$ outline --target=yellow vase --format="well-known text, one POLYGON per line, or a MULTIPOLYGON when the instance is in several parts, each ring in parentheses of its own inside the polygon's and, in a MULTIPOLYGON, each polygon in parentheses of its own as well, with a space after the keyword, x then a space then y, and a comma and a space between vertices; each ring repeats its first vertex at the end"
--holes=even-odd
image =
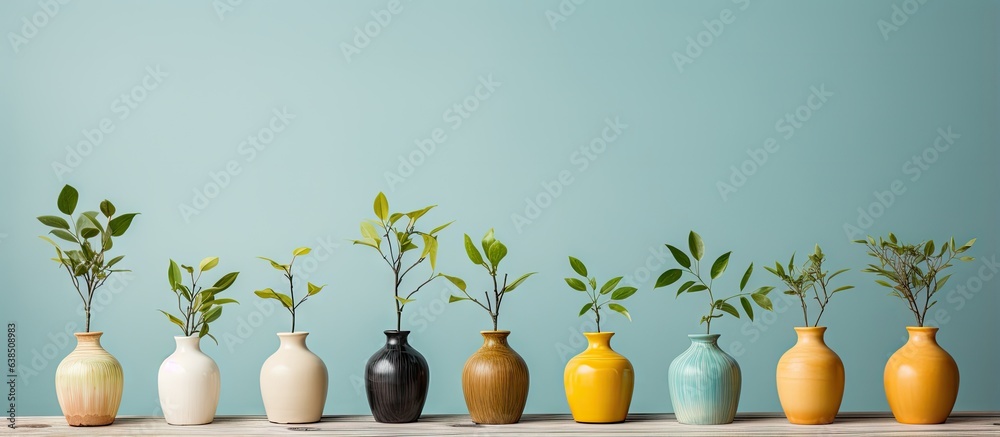
POLYGON ((777 365, 776 378, 779 399, 784 412, 790 423, 806 425, 832 424, 837 414, 843 397, 845 381, 845 373, 843 363, 837 354, 826 345, 823 337, 827 327, 794 327, 798 337, 797 343, 781 357, 777 365))
POLYGON ((959 370, 955 361, 936 341, 937 327, 907 327, 909 338, 906 344, 891 356, 884 370, 884 383, 887 400, 894 416, 898 422, 909 424, 935 424, 944 423, 950 414, 955 403, 959 388, 959 370))
POLYGON ((102 332, 74 333, 77 339, 77 346, 57 367, 55 375, 55 387, 58 401, 67 422, 70 426, 99 426, 112 424, 119 408, 123 390, 123 375, 120 363, 101 346, 100 339, 102 332))
POLYGON ((587 349, 567 362, 564 374, 564 384, 569 407, 575 421, 585 423, 616 423, 625 421, 630 406, 634 385, 634 370, 630 361, 610 348, 610 342, 613 332, 601 332, 599 333, 583 333, 589 343, 587 349))

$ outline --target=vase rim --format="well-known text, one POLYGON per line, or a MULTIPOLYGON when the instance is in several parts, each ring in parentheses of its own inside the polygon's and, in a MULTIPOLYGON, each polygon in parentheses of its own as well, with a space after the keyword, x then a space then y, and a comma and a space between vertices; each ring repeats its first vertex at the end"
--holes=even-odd
POLYGON ((279 332, 275 334, 279 337, 289 337, 302 336, 306 336, 310 333, 307 331, 297 331, 295 332, 279 332))
POLYGON ((696 340, 717 340, 722 334, 688 334, 689 339, 696 340))
POLYGON ((386 330, 385 329, 384 334, 408 334, 412 331, 406 330, 386 330))
POLYGON ((583 332, 584 337, 585 336, 609 336, 609 337, 614 335, 616 333, 613 331, 602 331, 600 332, 583 332))
POLYGON ((906 327, 907 331, 916 332, 935 332, 939 330, 941 328, 936 327, 924 326, 923 327, 919 326, 908 326, 906 327))
POLYGON ((795 325, 794 330, 799 331, 814 331, 827 330, 827 326, 796 326, 795 325))
POLYGON ((89 332, 75 332, 74 334, 77 338, 98 337, 102 335, 104 331, 91 331, 89 332))
POLYGON ((484 330, 479 332, 484 335, 489 334, 509 334, 512 332, 509 330, 484 330))
POLYGON ((190 339, 195 338, 199 339, 201 338, 197 335, 193 334, 194 335, 186 336, 174 336, 175 340, 190 339))

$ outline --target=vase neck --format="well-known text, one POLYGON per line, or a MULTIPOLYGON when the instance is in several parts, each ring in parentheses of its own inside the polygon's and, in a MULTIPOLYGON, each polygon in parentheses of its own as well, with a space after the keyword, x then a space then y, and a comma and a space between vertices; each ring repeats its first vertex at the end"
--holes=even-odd
POLYGON ((505 348, 509 347, 507 339, 511 331, 481 331, 481 335, 483 336, 484 340, 483 348, 497 348, 495 347, 505 348))
POLYGON ((94 331, 96 332, 74 333, 77 340, 76 350, 104 350, 99 340, 104 333, 100 331, 94 331))
POLYGON ((690 334, 688 336, 692 343, 692 347, 699 347, 718 348, 717 341, 721 334, 690 334))
POLYGON ((176 347, 176 351, 179 352, 200 351, 200 338, 196 334, 191 336, 175 336, 176 347))
POLYGON ((909 334, 908 343, 921 344, 937 344, 936 339, 936 334, 939 328, 933 327, 906 327, 909 334))
POLYGON ((824 336, 827 328, 825 327, 794 327, 797 334, 797 342, 800 344, 819 344, 817 345, 825 344, 824 336))
POLYGON ((398 348, 408 346, 408 336, 410 333, 410 331, 402 331, 388 330, 383 332, 386 336, 386 347, 394 347, 398 348))
POLYGON ((306 348, 306 338, 309 332, 295 332, 293 333, 278 333, 277 336, 279 337, 280 345, 279 347, 283 349, 302 348, 306 348))
POLYGON ((588 339, 588 349, 594 350, 595 349, 611 349, 610 342, 611 337, 616 333, 613 332, 591 332, 582 334, 588 339))

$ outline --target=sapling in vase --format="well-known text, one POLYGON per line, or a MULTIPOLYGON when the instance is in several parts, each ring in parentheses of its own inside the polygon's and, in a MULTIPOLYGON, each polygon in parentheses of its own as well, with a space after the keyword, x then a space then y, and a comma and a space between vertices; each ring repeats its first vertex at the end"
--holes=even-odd
POLYGON ((587 349, 569 361, 564 371, 564 385, 569 406, 575 421, 583 423, 615 423, 624 421, 628 413, 634 386, 634 369, 629 360, 612 349, 609 342, 614 332, 601 332, 601 311, 607 309, 620 314, 631 321, 631 316, 621 302, 635 294, 638 289, 630 286, 619 286, 623 276, 615 277, 602 284, 595 276, 588 276, 589 271, 584 263, 577 258, 569 256, 570 267, 579 277, 565 278, 565 282, 573 291, 585 293, 588 301, 579 312, 579 317, 589 313, 594 315, 596 332, 584 332, 588 342, 587 349))
POLYGON ((80 193, 72 186, 66 184, 57 197, 57 208, 65 216, 47 215, 36 217, 40 222, 50 228, 49 234, 71 244, 65 248, 46 236, 39 237, 55 247, 56 257, 52 258, 62 270, 66 271, 83 304, 84 318, 84 332, 76 332, 77 346, 56 368, 55 383, 58 401, 68 424, 72 426, 98 426, 112 424, 119 408, 123 387, 123 373, 119 362, 100 346, 101 331, 91 332, 91 312, 93 299, 96 293, 113 274, 130 271, 116 266, 125 256, 110 256, 116 238, 125 234, 137 213, 118 214, 115 206, 108 199, 100 202, 98 211, 85 211, 74 217, 80 193))
POLYGON ((260 376, 261 392, 268 420, 275 423, 313 423, 321 419, 327 395, 329 376, 324 362, 306 347, 306 337, 309 333, 296 330, 296 318, 300 306, 312 297, 318 294, 325 286, 319 286, 310 282, 306 282, 306 292, 296 301, 294 266, 296 259, 310 254, 311 249, 307 247, 300 247, 292 250, 292 258, 286 265, 269 258, 259 257, 269 263, 271 267, 281 272, 288 284, 288 294, 269 288, 254 291, 259 298, 276 301, 291 315, 291 331, 277 334, 280 342, 279 349, 264 362, 260 376))
POLYGON ((666 245, 680 267, 669 269, 659 276, 654 288, 669 286, 686 276, 691 279, 679 286, 675 298, 685 293, 702 293, 707 299, 707 313, 701 316, 700 323, 706 325, 706 334, 690 334, 691 346, 671 362, 668 372, 669 390, 676 417, 679 422, 689 424, 726 424, 732 422, 737 410, 741 387, 741 372, 737 361, 718 347, 719 334, 711 334, 711 324, 713 320, 729 315, 737 318, 741 317, 739 309, 729 301, 738 299, 747 317, 752 321, 754 316, 752 301, 765 310, 772 311, 772 304, 767 295, 774 287, 767 286, 759 288, 752 292, 744 292, 752 274, 753 263, 748 266, 739 284, 739 292, 722 298, 715 282, 727 269, 732 252, 727 252, 716 258, 707 272, 701 270, 701 262, 705 255, 705 246, 699 234, 691 230, 688 236, 689 255, 673 245, 666 245))
POLYGON ((503 299, 530 277, 534 272, 524 274, 508 283, 508 274, 499 275, 499 264, 507 256, 507 247, 494 237, 494 232, 491 228, 482 239, 480 252, 468 234, 464 234, 464 247, 471 262, 484 268, 490 279, 481 299, 469 293, 467 283, 461 278, 441 274, 462 292, 462 296, 450 295, 449 303, 465 301, 475 303, 490 315, 493 331, 480 331, 485 340, 483 346, 465 362, 462 375, 463 393, 473 422, 483 424, 503 424, 518 423, 526 403, 529 385, 528 367, 521 356, 509 346, 507 339, 511 331, 498 331, 498 320, 503 299))
POLYGON ((439 276, 435 274, 438 245, 437 234, 452 223, 446 223, 428 231, 424 231, 417 227, 418 220, 435 207, 434 205, 404 213, 390 211, 388 200, 381 191, 374 200, 373 207, 376 218, 363 221, 360 227, 362 238, 353 241, 355 245, 366 246, 374 250, 388 267, 391 273, 396 320, 396 329, 383 331, 387 338, 386 344, 368 360, 365 370, 366 393, 375 421, 386 423, 405 423, 417 421, 424 406, 429 385, 429 369, 423 356, 408 344, 409 331, 402 330, 402 316, 405 306, 414 301, 416 293, 439 276), (411 284, 406 281, 407 277, 422 270, 420 264, 429 264, 430 274, 424 278, 419 278, 411 284))
POLYGON ((849 269, 841 269, 831 274, 822 267, 826 257, 821 248, 817 245, 802 267, 796 265, 794 253, 785 268, 780 262, 775 262, 774 267, 767 266, 763 267, 778 278, 786 289, 784 294, 796 297, 801 304, 804 326, 794 328, 798 337, 796 345, 782 355, 778 363, 776 377, 779 399, 787 419, 794 424, 813 425, 832 423, 837 415, 843 396, 845 376, 843 363, 837 354, 826 345, 824 335, 827 328, 818 324, 831 300, 836 294, 853 288, 852 284, 834 288, 831 284, 832 280, 849 269), (819 309, 814 319, 810 320, 808 303, 814 299, 819 309))
POLYGON ((887 362, 884 372, 884 385, 888 403, 897 421, 910 424, 933 424, 946 422, 956 400, 959 387, 959 370, 955 361, 936 341, 937 327, 926 326, 928 313, 937 302, 936 296, 953 275, 942 275, 955 261, 968 262, 975 258, 963 254, 972 247, 977 239, 972 239, 959 247, 953 237, 939 246, 932 240, 904 244, 892 232, 885 238, 868 238, 855 242, 866 246, 869 256, 876 260, 862 271, 875 274, 877 284, 890 290, 889 295, 902 301, 915 317, 916 325, 906 327, 910 338, 887 362))
POLYGON ((160 309, 170 322, 178 327, 184 335, 175 337, 176 350, 162 362, 158 372, 158 391, 161 408, 168 425, 197 425, 211 423, 214 419, 220 395, 221 382, 219 369, 216 363, 200 350, 200 338, 207 336, 218 344, 217 340, 209 331, 210 325, 221 317, 224 305, 238 303, 235 299, 219 297, 222 292, 230 288, 238 277, 238 271, 222 275, 210 288, 198 285, 204 273, 219 265, 219 257, 208 257, 201 261, 197 268, 186 265, 180 265, 170 259, 167 276, 171 291, 175 295, 177 306, 177 315, 160 309), (185 272, 189 282, 185 285, 185 272))

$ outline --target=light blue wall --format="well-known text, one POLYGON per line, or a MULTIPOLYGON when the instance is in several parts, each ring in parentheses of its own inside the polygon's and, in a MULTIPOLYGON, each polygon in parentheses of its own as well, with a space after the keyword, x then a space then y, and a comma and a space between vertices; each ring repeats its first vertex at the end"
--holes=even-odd
MULTIPOLYGON (((156 370, 173 348, 174 329, 155 310, 172 306, 165 274, 168 257, 191 263, 209 255, 221 256, 221 270, 243 272, 230 294, 243 301, 213 327, 223 345, 205 344, 224 372, 220 414, 262 414, 257 372, 289 323, 286 313, 261 317, 251 290, 282 285, 278 274, 254 255, 284 258, 294 246, 311 245, 323 256, 308 279, 331 286, 302 309, 298 327, 311 332, 309 344, 328 364, 332 380, 326 414, 368 414, 364 393, 358 389, 365 361, 384 342, 383 330, 394 326, 389 273, 369 249, 349 246, 377 191, 384 190, 395 210, 439 204, 426 221, 458 221, 441 235, 440 269, 482 285, 485 278, 463 255, 461 233, 479 237, 491 226, 511 250, 504 267, 513 274, 538 271, 507 303, 500 323, 533 372, 527 412, 567 412, 561 379, 565 362, 581 348, 581 296, 565 287, 566 255, 579 256, 602 278, 623 274, 641 291, 628 302, 635 322, 609 315, 614 347, 633 361, 638 375, 633 412, 669 412, 666 367, 688 344, 686 334, 696 332, 703 296, 673 297, 673 290, 651 290, 656 275, 672 264, 662 243, 682 244, 690 228, 703 234, 710 257, 734 250, 725 286, 733 289, 748 262, 767 263, 823 245, 832 268, 852 267, 843 280, 859 288, 838 296, 824 317, 830 345, 844 358, 848 377, 843 411, 888 410, 881 390, 882 366, 903 341, 911 315, 859 270, 868 259, 843 231, 895 181, 904 190, 864 231, 877 235, 892 231, 906 240, 977 237, 976 262, 958 266, 940 303, 940 341, 958 360, 963 378, 956 410, 1000 410, 997 281, 985 280, 980 291, 963 298, 954 287, 976 281, 984 261, 998 255, 998 3, 928 1, 885 37, 878 27, 907 1, 802 2, 794 1, 585 2, 571 11, 557 1, 409 2, 349 62, 342 49, 387 1, 342 2, 246 0, 221 16, 209 2, 73 2, 62 6, 34 35, 22 22, 43 10, 36 1, 0 2, 0 163, 0 257, 4 282, 0 322, 17 321, 20 364, 19 411, 22 415, 59 414, 52 383, 56 364, 73 346, 59 343, 67 323, 82 323, 77 296, 53 264, 35 216, 55 212, 55 196, 64 182, 77 186, 88 209, 107 196, 123 211, 142 212, 115 249, 134 272, 106 290, 93 322, 126 371, 122 414, 157 414, 156 370), (241 171, 197 214, 185 218, 180 208, 232 161, 241 171), (114 128, 71 171, 58 174, 52 167, 104 120, 114 128), (718 187, 772 137, 778 147, 735 191, 722 196, 718 187), (276 109, 295 115, 266 148, 252 156, 241 142, 269 124, 276 109), (703 31, 728 8, 730 23, 687 65, 674 62, 703 31), (793 131, 777 121, 808 102, 814 89, 833 93, 793 131), (628 125, 592 162, 579 152, 600 137, 608 119, 628 125), (940 128, 961 136, 917 175, 913 157, 931 153, 940 128), (412 153, 421 164, 392 186, 385 177, 412 153), (434 135, 447 138, 424 158, 414 142, 434 135), (466 100, 478 108, 459 124, 448 109, 466 100), (156 67, 166 76, 149 91, 133 89, 156 67), (549 204, 543 192, 562 173, 567 182, 549 204), (146 98, 126 112, 119 96, 133 92, 146 98), (540 199, 546 208, 526 212, 526 199, 540 199), (514 213, 530 218, 531 224, 515 225, 514 213), (499 82, 488 96, 480 82, 499 82), (12 43, 25 29, 32 38, 12 43)), ((473 305, 443 303, 449 287, 437 281, 406 310, 404 325, 433 368, 427 413, 464 413, 459 370, 479 345, 489 318, 473 305)), ((752 324, 731 318, 715 322, 723 347, 736 353, 744 371, 742 411, 781 411, 774 386, 774 364, 793 341, 799 313, 774 293, 779 311, 752 324)), ((775 284, 760 268, 750 286, 775 284)))

